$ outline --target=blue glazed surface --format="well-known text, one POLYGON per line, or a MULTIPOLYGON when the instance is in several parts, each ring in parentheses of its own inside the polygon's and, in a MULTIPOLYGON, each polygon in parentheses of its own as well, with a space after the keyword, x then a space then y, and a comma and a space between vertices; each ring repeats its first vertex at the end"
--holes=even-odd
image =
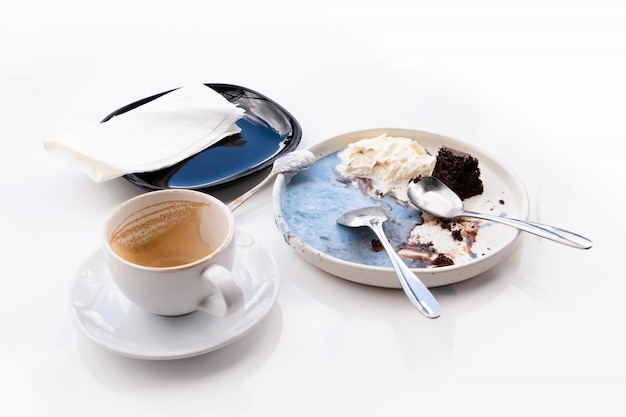
POLYGON ((174 171, 168 182, 168 187, 177 188, 193 187, 199 184, 210 184, 217 183, 226 178, 232 178, 249 169, 260 165, 278 154, 283 147, 286 136, 278 134, 265 126, 242 118, 237 124, 243 133, 227 140, 226 144, 209 148, 186 161, 178 170, 174 171), (247 138, 253 138, 253 140, 244 140, 242 134, 247 138))
POLYGON ((372 248, 372 240, 377 238, 368 227, 351 228, 337 224, 335 220, 348 211, 369 206, 382 206, 389 219, 383 226, 387 236, 396 250, 406 242, 412 229, 422 221, 419 211, 411 207, 407 207, 390 197, 378 198, 367 195, 357 187, 343 183, 337 179, 334 168, 340 162, 336 151, 318 160, 313 167, 294 176, 284 190, 282 204, 283 217, 292 232, 312 247, 334 257, 347 261, 374 266, 392 267, 387 254, 383 251, 376 252, 372 248))

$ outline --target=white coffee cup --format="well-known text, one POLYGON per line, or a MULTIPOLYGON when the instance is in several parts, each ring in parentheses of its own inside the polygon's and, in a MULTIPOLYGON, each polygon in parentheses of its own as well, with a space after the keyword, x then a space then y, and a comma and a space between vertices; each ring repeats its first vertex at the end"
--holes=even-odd
POLYGON ((235 260, 236 245, 235 238, 235 221, 231 212, 220 200, 199 191, 173 189, 148 192, 126 201, 116 208, 106 221, 102 237, 106 262, 114 281, 123 294, 131 301, 146 310, 159 315, 177 316, 203 310, 215 316, 225 316, 241 309, 244 300, 243 293, 232 271, 235 260))

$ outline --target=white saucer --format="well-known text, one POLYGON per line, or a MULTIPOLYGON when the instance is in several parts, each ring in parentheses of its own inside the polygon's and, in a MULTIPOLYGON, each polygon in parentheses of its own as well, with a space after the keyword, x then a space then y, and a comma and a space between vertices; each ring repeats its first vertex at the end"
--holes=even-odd
POLYGON ((245 302, 243 309, 226 318, 217 318, 200 311, 178 317, 162 317, 138 308, 123 296, 112 281, 101 250, 94 254, 80 267, 71 292, 71 314, 76 325, 92 341, 121 355, 144 359, 175 359, 195 356, 218 349, 240 338, 254 327, 270 310, 277 298, 280 284, 278 267, 269 252, 257 244, 251 236, 239 230, 237 234, 238 255, 234 271, 244 292, 245 302))

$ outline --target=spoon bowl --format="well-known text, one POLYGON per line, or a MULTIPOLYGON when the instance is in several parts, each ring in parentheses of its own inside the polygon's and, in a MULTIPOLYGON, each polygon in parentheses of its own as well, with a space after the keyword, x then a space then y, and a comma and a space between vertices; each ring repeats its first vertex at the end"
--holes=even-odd
POLYGON ((417 181, 411 181, 407 190, 407 194, 411 202, 420 209, 439 218, 450 219, 461 217, 473 217, 503 224, 573 247, 581 249, 590 249, 593 243, 588 239, 575 233, 557 227, 482 213, 465 210, 462 200, 457 194, 437 178, 430 176, 423 176, 417 181))
POLYGON ((374 231, 387 253, 404 291, 415 306, 422 314, 429 318, 436 318, 440 316, 440 309, 437 301, 429 290, 396 253, 386 236, 384 231, 382 225, 388 218, 382 208, 375 206, 350 211, 342 215, 336 222, 347 227, 357 227, 366 226, 374 231))
POLYGON ((280 173, 293 173, 302 171, 308 169, 315 163, 316 159, 315 155, 310 150, 297 150, 286 154, 281 157, 276 159, 268 176, 255 186, 242 195, 226 205, 232 211, 233 211, 249 198, 262 188, 274 177, 280 173))

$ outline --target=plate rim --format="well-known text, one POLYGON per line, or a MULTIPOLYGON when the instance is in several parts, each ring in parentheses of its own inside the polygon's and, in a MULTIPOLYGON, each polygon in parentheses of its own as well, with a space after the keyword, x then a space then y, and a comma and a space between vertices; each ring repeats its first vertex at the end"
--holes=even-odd
MULTIPOLYGON (((354 282, 371 286, 390 288, 402 288, 392 267, 375 266, 357 263, 338 258, 323 252, 311 246, 290 230, 282 215, 282 191, 294 174, 279 174, 274 182, 272 200, 275 222, 287 244, 306 260, 318 268, 335 276, 354 282)), ((526 187, 517 173, 505 163, 496 160, 491 154, 472 144, 443 135, 422 130, 397 128, 377 128, 357 130, 337 135, 306 148, 314 153, 316 157, 320 158, 344 147, 349 143, 367 137, 374 137, 385 133, 391 136, 417 136, 430 137, 442 140, 451 146, 470 153, 474 152, 482 155, 506 173, 515 183, 515 187, 521 194, 515 199, 521 206, 521 213, 517 217, 523 220, 527 219, 530 211, 529 197, 526 187)), ((512 230, 510 239, 498 250, 469 263, 433 268, 410 268, 429 287, 444 286, 472 278, 492 268, 509 256, 519 242, 521 234, 520 230, 512 230), (467 274, 468 267, 474 270, 467 274)))
MULTIPOLYGON (((182 188, 203 191, 217 190, 237 182, 270 166, 279 157, 285 153, 294 150, 300 144, 302 137, 302 128, 299 122, 292 114, 276 101, 261 93, 253 89, 235 84, 223 83, 204 83, 202 84, 212 89, 227 99, 221 91, 221 89, 236 89, 256 95, 262 98, 273 105, 277 109, 289 120, 291 127, 290 139, 282 142, 286 144, 275 155, 258 164, 231 176, 214 182, 181 187, 175 187, 155 185, 140 178, 141 173, 133 173, 124 175, 123 178, 132 183, 146 190, 153 191, 157 190, 182 188)), ((111 112, 102 119, 100 123, 104 123, 108 121, 112 118, 145 104, 177 89, 183 86, 174 88, 139 99, 125 105, 111 112)), ((242 118, 246 118, 245 112, 242 118)))

